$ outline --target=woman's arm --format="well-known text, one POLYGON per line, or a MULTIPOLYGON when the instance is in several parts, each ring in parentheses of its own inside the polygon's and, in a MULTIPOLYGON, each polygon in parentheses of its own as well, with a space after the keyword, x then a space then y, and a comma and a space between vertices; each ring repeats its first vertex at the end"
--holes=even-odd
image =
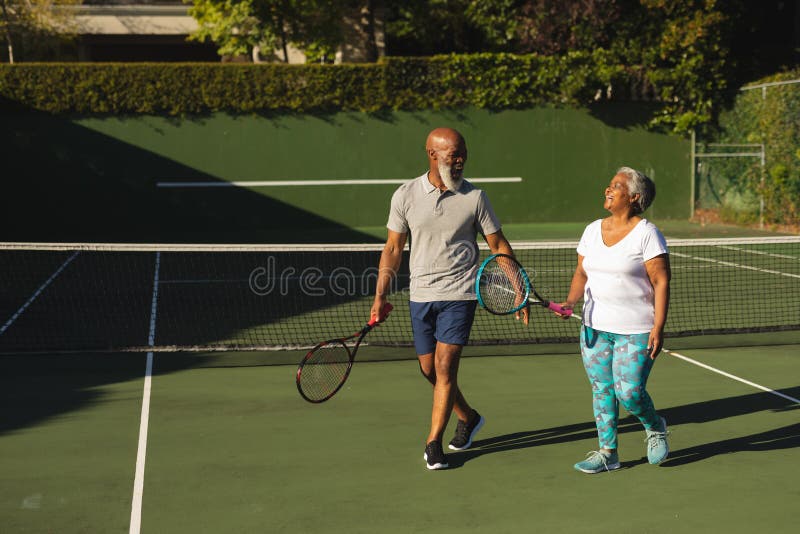
MULTIPOLYGON (((577 254, 577 264, 571 283, 568 295, 565 301, 559 304, 564 308, 572 310, 577 303, 583 296, 586 283, 588 278, 583 268, 583 264, 584 256, 577 254)), ((568 318, 570 315, 560 315, 564 318, 568 318)))
POLYGON ((645 268, 650 281, 654 290, 654 326, 650 333, 648 345, 650 352, 650 358, 655 359, 661 350, 663 343, 663 331, 666 323, 669 305, 671 272, 668 254, 664 253, 645 262, 645 268))

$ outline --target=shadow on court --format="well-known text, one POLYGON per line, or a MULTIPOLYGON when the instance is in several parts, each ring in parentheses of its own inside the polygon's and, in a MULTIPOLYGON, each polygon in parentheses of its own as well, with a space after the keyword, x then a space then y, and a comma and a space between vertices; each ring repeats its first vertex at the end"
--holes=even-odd
POLYGON ((76 354, 55 355, 0 355, 0 403, 7 408, 0 419, 0 436, 40 424, 45 421, 65 416, 107 401, 105 386, 126 381, 143 376, 145 368, 145 355, 138 353, 99 354, 76 354))
MULTIPOLYGON (((3 164, 5 205, 1 216, 0 237, 2 241, 149 243, 286 243, 329 242, 362 243, 379 241, 372 236, 352 229, 323 215, 242 187, 206 188, 161 188, 158 184, 163 181, 224 183, 227 179, 202 170, 197 162, 185 163, 92 129, 73 117, 59 116, 27 108, 0 97, 0 112, 4 120, 0 135, 0 154, 3 164)), ((174 119, 175 123, 203 124, 203 117, 174 119)), ((163 132, 152 133, 163 143, 169 143, 163 132)), ((226 132, 211 132, 212 136, 222 138, 226 132)), ((120 119, 109 115, 108 121, 120 119)))
MULTIPOLYGON (((596 429, 593 420, 563 426, 512 433, 474 441, 472 449, 459 453, 449 453, 450 468, 457 468, 478 457, 499 452, 572 442, 597 438, 596 429)), ((696 424, 765 411, 783 411, 800 409, 798 405, 792 404, 768 393, 754 393, 745 395, 667 408, 659 411, 667 420, 672 429, 684 424, 696 424)), ((671 451, 669 459, 662 465, 666 467, 674 467, 710 458, 716 455, 747 451, 765 451, 800 447, 800 424, 794 424, 763 432, 671 451)), ((644 435, 642 426, 633 416, 621 418, 618 430, 619 434, 634 432, 644 435)), ((794 398, 800 395, 800 386, 779 391, 794 398)), ((646 457, 641 459, 622 463, 625 469, 647 462, 646 457)))
POLYGON ((665 467, 676 467, 724 454, 749 451, 763 451, 794 448, 800 447, 800 422, 768 431, 731 439, 714 442, 678 450, 671 451, 669 459, 662 465, 665 467))

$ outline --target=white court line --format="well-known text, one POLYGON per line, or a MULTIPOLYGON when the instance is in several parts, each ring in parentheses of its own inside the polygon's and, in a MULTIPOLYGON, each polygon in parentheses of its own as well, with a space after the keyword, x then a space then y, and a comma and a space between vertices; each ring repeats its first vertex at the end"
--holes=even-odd
POLYGON ((763 251, 744 249, 740 247, 732 246, 720 245, 719 248, 736 251, 759 255, 788 259, 796 260, 800 258, 791 255, 772 253, 763 251))
POLYGON ((0 329, 0 335, 2 335, 36 299, 74 259, 80 252, 76 251, 62 263, 62 264, 33 294, 12 316, 0 329))
MULTIPOLYGON (((678 358, 695 365, 726 377, 740 382, 763 391, 785 399, 797 404, 800 404, 800 400, 747 380, 732 374, 720 370, 692 359, 683 355, 668 349, 662 347, 662 352, 678 358)), ((578 320, 582 320, 580 315, 575 314, 570 315, 578 320)))
MULTIPOLYGON (((177 182, 173 181, 157 182, 156 186, 160 188, 205 188, 228 187, 255 187, 304 186, 373 185, 404 184, 412 180, 404 179, 346 179, 344 180, 286 180, 264 181, 229 181, 177 182)), ((486 178, 468 178, 469 183, 517 183, 522 182, 522 177, 490 177, 486 178)))
MULTIPOLYGON (((139 534, 141 527, 141 520, 146 453, 148 429, 153 360, 153 352, 149 351, 147 355, 139 435, 135 473, 129 534, 139 534)), ((155 343, 155 334, 160 264, 160 251, 156 255, 152 297, 151 304, 151 313, 148 344, 151 348, 155 343)))
POLYGON ((775 274, 777 275, 800 279, 800 275, 767 269, 759 268, 747 265, 740 264, 719 260, 674 252, 670 252, 671 256, 686 258, 702 261, 753 271, 770 274, 775 274))
POLYGON ((662 349, 662 351, 673 356, 713 372, 742 383, 763 391, 785 399, 797 404, 800 404, 800 399, 797 399, 774 390, 739 377, 694 360, 676 352, 665 349, 662 349))

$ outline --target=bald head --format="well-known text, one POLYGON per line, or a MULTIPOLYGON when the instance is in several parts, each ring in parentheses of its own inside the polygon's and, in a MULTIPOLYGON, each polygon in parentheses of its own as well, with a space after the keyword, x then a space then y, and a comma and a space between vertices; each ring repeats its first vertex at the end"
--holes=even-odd
POLYGON ((426 150, 429 161, 429 181, 441 190, 449 190, 455 192, 459 190, 463 179, 464 166, 467 158, 467 149, 464 137, 456 129, 441 127, 430 131, 426 141, 426 150))
POLYGON ((426 147, 427 151, 434 150, 438 151, 447 150, 448 148, 462 146, 466 151, 466 143, 464 138, 461 133, 454 129, 446 127, 442 127, 432 130, 429 134, 426 141, 426 147))

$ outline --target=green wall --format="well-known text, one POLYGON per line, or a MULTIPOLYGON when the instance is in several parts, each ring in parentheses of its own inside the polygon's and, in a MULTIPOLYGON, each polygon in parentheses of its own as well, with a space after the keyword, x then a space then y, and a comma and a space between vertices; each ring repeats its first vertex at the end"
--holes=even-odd
POLYGON ((346 228, 384 225, 394 185, 368 185, 183 189, 157 188, 158 181, 250 181, 277 180, 410 179, 426 171, 425 137, 432 128, 444 125, 455 127, 465 135, 469 150, 466 177, 522 177, 522 183, 483 184, 503 223, 550 221, 585 222, 604 215, 601 193, 618 166, 629 165, 652 175, 658 186, 658 197, 646 216, 656 219, 689 217, 689 141, 647 131, 637 124, 637 107, 618 104, 586 111, 550 108, 494 112, 483 110, 412 112, 393 112, 375 116, 359 113, 320 115, 234 116, 219 114, 205 117, 169 118, 150 116, 64 119, 37 112, 11 114, 3 118, 10 128, 3 130, 7 180, 23 181, 16 193, 30 198, 30 208, 3 230, 5 240, 40 239, 195 240, 255 240, 290 241, 319 228, 338 229, 343 240, 364 237, 346 228), (36 196, 51 197, 36 206, 36 196))

